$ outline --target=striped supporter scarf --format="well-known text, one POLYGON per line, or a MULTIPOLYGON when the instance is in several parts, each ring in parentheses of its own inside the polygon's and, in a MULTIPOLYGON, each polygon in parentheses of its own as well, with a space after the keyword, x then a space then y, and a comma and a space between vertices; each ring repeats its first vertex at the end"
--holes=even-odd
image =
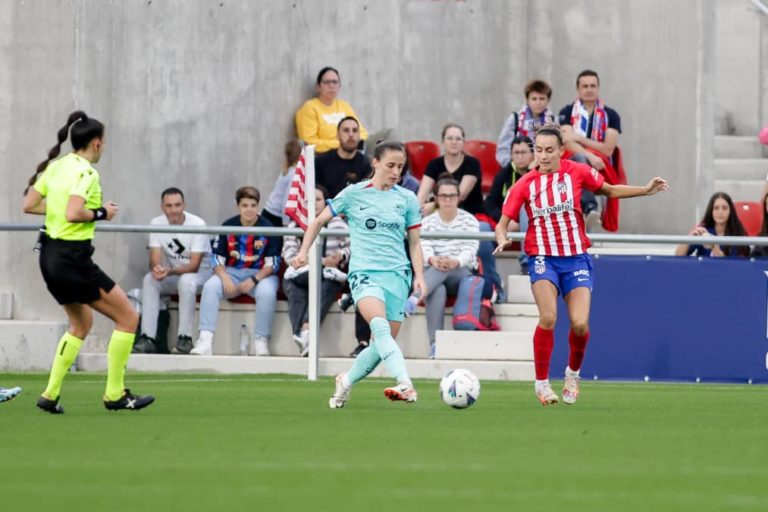
POLYGON ((517 136, 526 136, 532 139, 535 137, 536 131, 547 124, 554 122, 554 116, 550 109, 546 109, 536 118, 527 103, 525 103, 518 113, 518 119, 517 136))
POLYGON ((588 137, 589 139, 601 142, 605 140, 607 125, 607 114, 604 103, 599 99, 595 106, 593 124, 591 134, 587 134, 587 129, 589 125, 589 113, 578 98, 574 103, 571 114, 571 124, 575 132, 580 135, 588 137))

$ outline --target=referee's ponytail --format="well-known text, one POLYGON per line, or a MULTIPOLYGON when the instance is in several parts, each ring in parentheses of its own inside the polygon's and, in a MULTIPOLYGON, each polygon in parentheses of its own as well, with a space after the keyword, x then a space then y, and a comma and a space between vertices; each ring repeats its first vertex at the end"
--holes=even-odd
POLYGON ((75 151, 86 148, 92 139, 104 136, 104 125, 96 119, 90 118, 82 111, 75 111, 68 116, 66 125, 59 130, 57 134, 57 144, 50 149, 48 154, 48 158, 40 163, 37 167, 35 172, 29 180, 25 193, 36 181, 39 176, 47 167, 50 161, 58 157, 61 151, 61 146, 66 140, 71 128, 71 140, 72 146, 75 151))

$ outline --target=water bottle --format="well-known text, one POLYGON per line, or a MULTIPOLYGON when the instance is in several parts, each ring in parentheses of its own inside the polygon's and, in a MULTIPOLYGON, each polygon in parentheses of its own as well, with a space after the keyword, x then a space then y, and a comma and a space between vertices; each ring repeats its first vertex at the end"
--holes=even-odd
POLYGON ((240 331, 240 339, 239 354, 242 356, 248 356, 248 349, 250 340, 246 324, 241 324, 240 331))

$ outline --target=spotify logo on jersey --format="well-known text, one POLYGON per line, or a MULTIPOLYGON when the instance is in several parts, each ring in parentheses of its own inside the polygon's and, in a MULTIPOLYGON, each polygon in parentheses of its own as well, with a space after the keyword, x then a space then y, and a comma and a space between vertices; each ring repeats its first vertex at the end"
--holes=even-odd
POLYGON ((377 224, 376 220, 372 218, 368 218, 365 222, 365 226, 370 230, 372 230, 376 228, 377 224))

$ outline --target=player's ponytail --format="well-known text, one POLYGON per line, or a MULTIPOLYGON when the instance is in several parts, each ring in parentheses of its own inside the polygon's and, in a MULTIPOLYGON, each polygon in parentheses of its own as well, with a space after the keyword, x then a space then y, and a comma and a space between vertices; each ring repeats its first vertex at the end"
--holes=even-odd
POLYGON ((95 119, 89 118, 84 111, 75 111, 69 115, 65 126, 60 129, 57 134, 57 144, 49 150, 47 159, 41 162, 37 167, 35 172, 29 180, 24 193, 36 182, 40 174, 44 172, 50 162, 54 159, 58 157, 61 151, 61 146, 66 140, 71 131, 71 140, 73 149, 77 150, 84 149, 95 137, 103 137, 104 131, 104 127, 102 123, 95 119))

